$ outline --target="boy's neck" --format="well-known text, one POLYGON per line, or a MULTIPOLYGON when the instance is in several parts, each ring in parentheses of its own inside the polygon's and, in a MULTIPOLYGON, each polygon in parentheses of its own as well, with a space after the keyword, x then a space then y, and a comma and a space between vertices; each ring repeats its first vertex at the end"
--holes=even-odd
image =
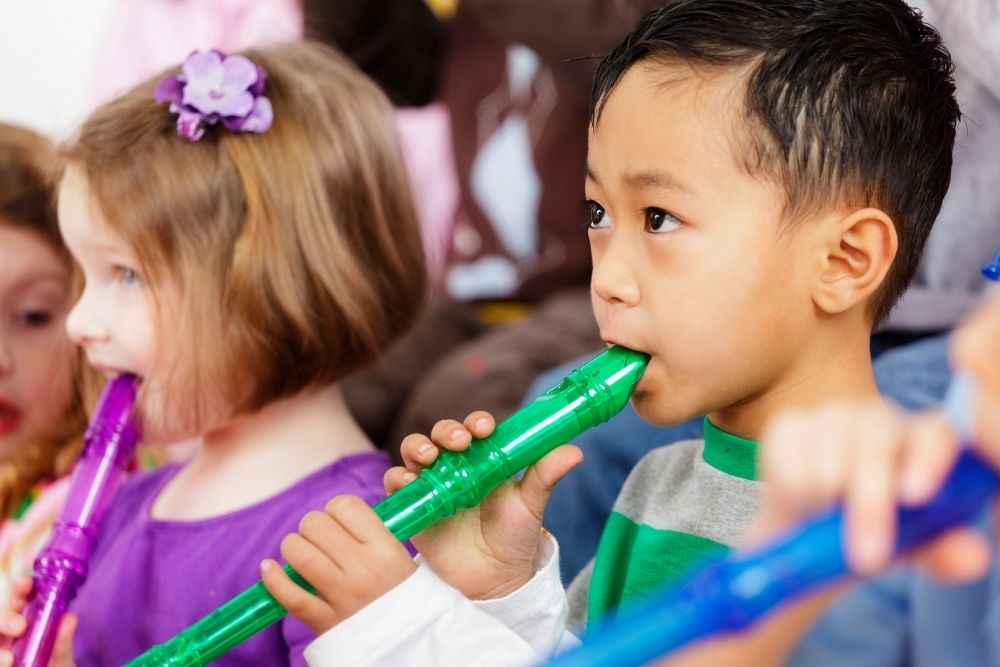
POLYGON ((810 408, 833 401, 855 402, 878 399, 879 395, 873 372, 869 345, 870 335, 868 328, 860 328, 854 332, 829 329, 818 333, 801 359, 790 367, 788 372, 760 392, 734 404, 713 411, 707 416, 715 426, 727 432, 756 441, 761 439, 767 427, 776 415, 786 411, 810 408))

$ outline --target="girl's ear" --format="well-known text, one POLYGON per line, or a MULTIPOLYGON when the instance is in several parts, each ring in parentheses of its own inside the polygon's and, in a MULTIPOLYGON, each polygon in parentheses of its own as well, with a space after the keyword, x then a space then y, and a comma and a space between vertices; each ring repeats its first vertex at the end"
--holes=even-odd
POLYGON ((832 314, 840 313, 870 299, 882 285, 896 255, 898 247, 898 236, 891 218, 880 209, 866 208, 852 212, 830 227, 830 232, 825 241, 825 260, 820 277, 813 292, 813 302, 823 311, 832 314))

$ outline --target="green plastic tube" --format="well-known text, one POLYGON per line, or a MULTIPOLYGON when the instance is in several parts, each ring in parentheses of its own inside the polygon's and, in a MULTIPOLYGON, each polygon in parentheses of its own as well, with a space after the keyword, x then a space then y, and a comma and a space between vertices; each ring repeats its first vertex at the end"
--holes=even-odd
MULTIPOLYGON (((418 478, 374 506, 375 511, 394 535, 402 541, 460 510, 476 506, 490 491, 558 446, 571 440, 584 431, 605 421, 623 409, 648 362, 647 355, 616 346, 609 349, 574 371, 558 385, 501 423, 489 437, 475 441, 465 452, 442 452, 432 466, 422 471, 418 478)), ((204 665, 285 616, 287 612, 268 592, 262 583, 258 582, 171 639, 130 661, 125 667, 195 667, 204 665)), ((308 590, 314 591, 290 566, 284 568, 294 580, 308 590)))

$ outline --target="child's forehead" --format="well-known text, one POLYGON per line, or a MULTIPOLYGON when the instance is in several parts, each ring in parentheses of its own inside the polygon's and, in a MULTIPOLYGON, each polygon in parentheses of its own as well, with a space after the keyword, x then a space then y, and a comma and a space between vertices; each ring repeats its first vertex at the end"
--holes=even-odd
POLYGON ((0 220, 0 296, 9 291, 17 291, 40 284, 52 282, 61 287, 69 275, 68 266, 49 241, 40 234, 31 230, 7 224, 0 220))
POLYGON ((745 158, 756 129, 745 114, 746 74, 741 69, 699 66, 680 60, 642 61, 629 68, 613 88, 597 111, 589 135, 590 148, 589 173, 600 172, 598 153, 624 156, 628 171, 657 171, 656 165, 667 163, 695 170, 700 166, 745 171, 745 158))
POLYGON ((611 90, 595 115, 593 126, 598 127, 610 110, 624 117, 645 115, 662 123, 721 123, 734 125, 733 130, 746 132, 746 123, 734 122, 746 118, 746 93, 749 74, 747 67, 722 67, 695 63, 674 58, 666 59, 659 58, 640 61, 631 66, 611 90))
POLYGON ((59 225, 65 239, 71 246, 73 241, 104 250, 123 251, 128 246, 111 227, 102 212, 100 204, 94 195, 83 171, 75 165, 69 165, 66 170, 60 183, 58 197, 59 225))

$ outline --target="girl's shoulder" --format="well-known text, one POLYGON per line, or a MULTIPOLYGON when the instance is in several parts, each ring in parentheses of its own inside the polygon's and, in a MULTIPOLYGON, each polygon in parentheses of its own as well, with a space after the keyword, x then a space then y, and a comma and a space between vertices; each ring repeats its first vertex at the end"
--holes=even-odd
POLYGON ((383 482, 384 474, 392 464, 391 459, 385 452, 372 451, 347 455, 328 465, 315 471, 284 490, 257 504, 229 515, 232 521, 249 521, 250 525, 259 526, 270 525, 273 530, 287 532, 296 530, 300 519, 311 510, 322 510, 330 499, 340 495, 355 495, 371 506, 385 497, 383 482))
POLYGON ((371 504, 385 496, 383 481, 385 473, 392 464, 390 456, 381 450, 349 454, 305 477, 291 488, 303 494, 311 495, 316 493, 325 494, 328 498, 337 495, 357 495, 371 504))
POLYGON ((287 526, 291 530, 296 529, 299 520, 310 510, 322 510, 330 499, 342 495, 354 495, 372 505, 385 497, 383 482, 384 474, 392 464, 391 459, 385 452, 372 451, 347 455, 311 473, 285 489, 258 503, 230 515, 232 519, 242 518, 265 523, 271 520, 287 526), (295 518, 288 524, 289 517, 295 518))

